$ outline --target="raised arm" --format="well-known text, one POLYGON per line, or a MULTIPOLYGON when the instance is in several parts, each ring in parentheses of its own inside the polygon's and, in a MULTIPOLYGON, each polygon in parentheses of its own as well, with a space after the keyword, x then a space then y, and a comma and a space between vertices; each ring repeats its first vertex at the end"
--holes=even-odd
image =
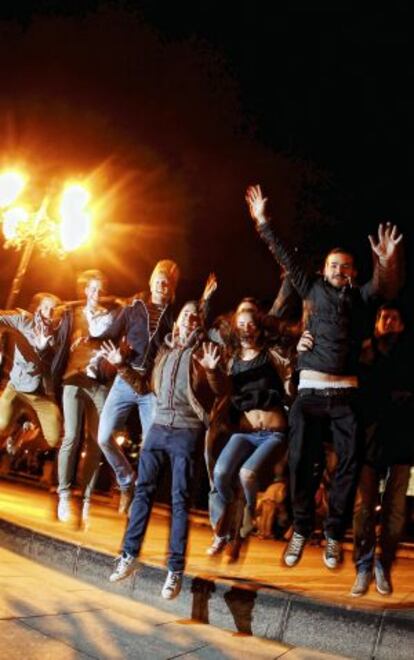
POLYGON ((267 203, 267 198, 263 196, 260 185, 248 187, 245 197, 251 216, 255 224, 256 229, 278 263, 289 273, 292 284, 302 298, 306 298, 314 281, 299 263, 293 252, 289 250, 274 232, 270 224, 266 209, 267 203))
POLYGON ((387 299, 391 299, 395 298, 403 283, 403 255, 401 247, 403 235, 398 230, 397 226, 389 223, 379 225, 376 240, 373 236, 369 235, 369 239, 374 259, 374 270, 372 279, 362 289, 366 297, 373 295, 380 295, 387 299))

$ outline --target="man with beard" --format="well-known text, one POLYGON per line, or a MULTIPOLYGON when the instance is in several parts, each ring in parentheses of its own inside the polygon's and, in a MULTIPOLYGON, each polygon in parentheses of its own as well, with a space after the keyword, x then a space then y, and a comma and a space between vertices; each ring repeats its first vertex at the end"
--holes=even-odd
POLYGON ((0 330, 12 333, 15 343, 13 364, 8 382, 0 398, 0 431, 6 430, 11 423, 18 404, 25 404, 31 407, 36 414, 47 446, 53 448, 58 444, 61 434, 61 415, 58 406, 55 402, 51 372, 55 353, 59 343, 57 337, 60 322, 55 317, 55 310, 60 301, 55 295, 48 293, 39 293, 34 296, 31 306, 33 313, 22 311, 0 311, 0 330))
POLYGON ((377 242, 369 237, 375 264, 374 277, 362 287, 355 286, 356 270, 353 257, 348 251, 340 248, 332 250, 325 260, 323 276, 309 276, 298 262, 295 256, 273 232, 266 214, 266 202, 259 185, 247 189, 246 200, 257 230, 277 260, 288 272, 292 283, 303 300, 307 318, 305 328, 310 331, 314 341, 312 350, 301 352, 298 358, 299 383, 297 397, 290 411, 289 422, 290 427, 289 462, 294 531, 284 555, 285 564, 292 567, 298 562, 314 525, 315 491, 318 485, 313 466, 320 460, 322 439, 321 424, 329 424, 334 448, 338 459, 330 490, 328 513, 325 523, 326 543, 322 559, 328 568, 335 569, 342 560, 341 542, 345 529, 347 508, 353 495, 357 475, 360 426, 357 413, 358 363, 362 342, 369 334, 368 304, 379 293, 391 293, 392 277, 397 271, 397 246, 403 237, 388 222, 385 228, 379 225, 377 242))
MULTIPOLYGON (((137 485, 131 507, 128 526, 124 537, 122 553, 115 570, 109 578, 112 583, 125 578, 134 571, 136 558, 140 551, 151 510, 159 473, 166 459, 170 460, 172 475, 172 512, 168 559, 168 573, 161 594, 164 599, 173 599, 180 593, 188 534, 188 512, 190 491, 196 455, 201 448, 208 419, 208 412, 211 408, 216 394, 220 394, 226 379, 218 368, 220 353, 218 347, 211 344, 201 344, 203 333, 200 327, 200 312, 197 302, 188 302, 182 309, 173 330, 158 355, 153 374, 154 390, 157 396, 154 420, 149 430, 140 454, 137 485)), ((111 363, 119 363, 122 358, 119 350, 108 344, 106 356, 111 363)))

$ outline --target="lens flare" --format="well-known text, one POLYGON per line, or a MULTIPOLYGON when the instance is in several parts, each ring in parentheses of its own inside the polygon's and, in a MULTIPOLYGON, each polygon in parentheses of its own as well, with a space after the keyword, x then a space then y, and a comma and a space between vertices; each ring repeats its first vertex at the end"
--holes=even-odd
POLYGON ((8 206, 15 201, 22 191, 26 182, 25 177, 20 173, 16 171, 7 171, 0 174, 0 207, 4 207, 8 206))
POLYGON ((67 187, 63 192, 60 207, 60 214, 61 218, 60 227, 60 238, 62 247, 64 251, 69 252, 74 250, 86 242, 90 236, 91 232, 91 215, 87 208, 90 197, 89 192, 79 184, 75 184, 67 187))

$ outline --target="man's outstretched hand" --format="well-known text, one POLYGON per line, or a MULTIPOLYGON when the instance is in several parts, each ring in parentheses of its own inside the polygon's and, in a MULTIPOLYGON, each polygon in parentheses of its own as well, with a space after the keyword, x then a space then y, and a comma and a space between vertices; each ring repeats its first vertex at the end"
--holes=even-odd
POLYGON ((380 224, 378 228, 378 241, 376 242, 373 236, 368 235, 372 251, 377 255, 380 260, 386 261, 393 258, 395 254, 397 245, 402 241, 403 236, 400 232, 399 234, 397 226, 388 222, 384 225, 380 224))
POLYGON ((266 212, 266 208, 267 198, 263 197, 260 185, 256 185, 254 186, 249 186, 247 190, 245 198, 249 209, 250 214, 253 220, 259 225, 265 224, 267 221, 266 212))

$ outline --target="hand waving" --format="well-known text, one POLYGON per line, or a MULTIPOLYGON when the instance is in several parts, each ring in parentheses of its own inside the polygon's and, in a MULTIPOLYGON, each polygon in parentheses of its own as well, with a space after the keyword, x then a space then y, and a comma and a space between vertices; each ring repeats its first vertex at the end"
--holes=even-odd
POLYGON ((263 224, 267 222, 266 212, 266 208, 267 198, 263 197, 260 185, 256 185, 254 186, 249 186, 247 190, 245 198, 248 206, 250 214, 253 220, 258 224, 263 224))
POLYGON ((115 366, 121 364, 123 360, 120 348, 117 348, 112 341, 103 341, 100 351, 100 355, 104 358, 111 364, 115 366))
POLYGON ((211 342, 204 342, 202 346, 203 353, 201 358, 197 357, 197 360, 202 367, 207 370, 212 370, 216 369, 221 357, 219 347, 211 342))
POLYGON ((386 261, 394 256, 396 250, 396 246, 401 242, 403 236, 400 232, 399 234, 397 226, 387 222, 384 230, 384 225, 380 224, 378 228, 378 242, 375 242, 374 237, 370 235, 368 236, 372 251, 381 259, 386 261))

